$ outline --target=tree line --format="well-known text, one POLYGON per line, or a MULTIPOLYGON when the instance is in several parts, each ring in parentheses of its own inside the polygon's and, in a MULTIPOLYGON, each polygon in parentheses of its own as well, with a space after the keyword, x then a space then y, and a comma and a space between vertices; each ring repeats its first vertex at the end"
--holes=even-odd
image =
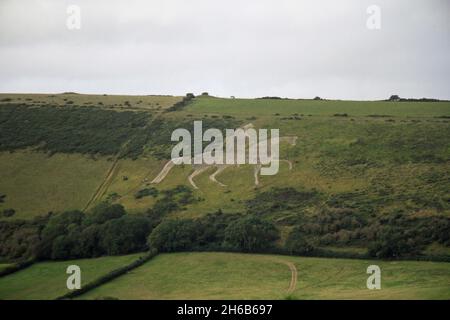
POLYGON ((323 196, 316 191, 304 191, 291 188, 276 188, 260 193, 246 204, 248 212, 242 213, 224 213, 220 210, 195 219, 173 219, 169 214, 183 209, 185 205, 202 200, 195 197, 190 188, 182 186, 160 192, 154 206, 141 214, 130 214, 119 204, 102 203, 89 212, 71 211, 52 214, 29 221, 0 221, 0 256, 12 259, 29 258, 57 260, 96 257, 103 255, 118 255, 150 250, 161 252, 194 251, 228 251, 266 253, 282 253, 300 255, 331 255, 322 249, 328 246, 346 247, 351 246, 368 248, 365 257, 384 258, 421 258, 423 249, 432 242, 450 247, 450 218, 443 216, 413 217, 399 211, 384 215, 370 214, 349 208, 331 208, 325 206, 315 213, 308 210, 323 196), (281 230, 289 230, 282 238, 281 230))

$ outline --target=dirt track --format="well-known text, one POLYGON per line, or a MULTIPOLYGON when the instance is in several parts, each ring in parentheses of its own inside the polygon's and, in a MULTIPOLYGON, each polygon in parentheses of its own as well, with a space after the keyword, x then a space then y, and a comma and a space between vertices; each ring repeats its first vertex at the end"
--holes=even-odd
POLYGON ((210 180, 217 183, 221 186, 224 187, 226 187, 226 185, 217 180, 216 177, 217 175, 227 168, 227 165, 220 165, 217 170, 212 174, 209 177, 210 180))
POLYGON ((89 209, 90 205, 100 199, 105 193, 112 181, 112 179, 115 175, 118 164, 119 159, 117 157, 108 171, 106 176, 93 195, 86 205, 82 212, 84 212, 88 209, 89 209))
POLYGON ((297 270, 295 266, 292 262, 284 262, 287 264, 291 271, 291 279, 289 287, 287 291, 289 294, 293 292, 295 289, 297 284, 297 280, 298 274, 297 270))
POLYGON ((175 165, 173 161, 171 160, 169 160, 165 165, 158 175, 150 182, 156 184, 157 184, 164 180, 164 179, 166 176, 174 166, 175 165))

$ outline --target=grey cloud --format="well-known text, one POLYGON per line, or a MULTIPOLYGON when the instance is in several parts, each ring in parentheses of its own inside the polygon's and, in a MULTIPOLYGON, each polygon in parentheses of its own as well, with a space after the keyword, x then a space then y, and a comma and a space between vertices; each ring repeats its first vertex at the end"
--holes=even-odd
POLYGON ((320 96, 343 99, 379 99, 395 93, 407 97, 433 97, 449 99, 450 71, 450 9, 449 1, 365 0, 323 1, 271 0, 222 1, 200 0, 127 0, 76 1, 44 0, 2 0, 0 7, 0 92, 50 92, 73 91, 90 93, 171 94, 207 91, 217 95, 247 97, 269 95, 300 97, 320 96), (66 6, 77 3, 82 9, 82 30, 71 31, 66 28, 66 6), (379 5, 382 11, 382 29, 375 31, 366 29, 366 8, 373 3, 379 5))

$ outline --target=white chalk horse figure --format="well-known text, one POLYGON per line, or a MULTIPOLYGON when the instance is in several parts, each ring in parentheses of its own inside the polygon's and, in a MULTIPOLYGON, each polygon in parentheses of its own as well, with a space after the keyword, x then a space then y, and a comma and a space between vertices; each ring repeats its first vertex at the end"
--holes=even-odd
MULTIPOLYGON (((188 180, 195 189, 199 189, 195 183, 193 179, 205 171, 213 167, 217 169, 209 177, 210 180, 220 185, 221 186, 226 187, 226 185, 217 180, 215 177, 229 167, 234 166, 239 166, 239 164, 192 164, 194 171, 188 176, 188 180)), ((153 184, 157 184, 163 181, 172 168, 176 165, 175 162, 180 159, 171 159, 165 164, 163 168, 155 178, 150 182, 153 184)), ((257 157, 257 164, 252 164, 254 167, 254 174, 255 186, 259 186, 259 176, 262 166, 259 157, 257 157)), ((277 143, 286 142, 293 146, 296 144, 297 136, 288 136, 284 137, 280 137, 277 143)), ((289 170, 292 170, 293 166, 291 160, 279 159, 278 162, 287 162, 289 166, 289 170)), ((241 128, 246 134, 248 129, 253 128, 253 124, 247 124, 241 128)), ((227 136, 225 141, 227 142, 229 138, 234 140, 235 136, 227 136)), ((271 141, 267 141, 267 146, 274 142, 271 137, 271 141)), ((249 146, 250 149, 255 144, 249 146)))

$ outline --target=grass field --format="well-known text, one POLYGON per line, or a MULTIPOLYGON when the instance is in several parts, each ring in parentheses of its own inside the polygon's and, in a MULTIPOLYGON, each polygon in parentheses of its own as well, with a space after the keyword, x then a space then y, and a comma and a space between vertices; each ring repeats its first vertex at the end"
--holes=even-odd
POLYGON ((316 101, 314 100, 295 100, 251 99, 225 99, 209 97, 200 97, 192 104, 184 110, 188 113, 240 115, 243 116, 274 116, 277 114, 284 116, 291 115, 296 113, 305 115, 322 116, 332 116, 337 113, 353 116, 388 115, 402 117, 425 117, 450 116, 450 102, 430 103, 432 102, 397 102, 375 101, 355 101, 325 100, 316 101))
MULTIPOLYGON (((81 296, 80 299, 100 299, 109 297, 124 299, 450 299, 450 263, 399 261, 395 262, 360 260, 310 258, 270 255, 225 253, 176 253, 159 255, 142 266, 81 296), (374 263, 381 268, 381 290, 367 290, 366 285, 367 276, 366 268, 374 263), (294 266, 297 273, 297 282, 292 282, 292 270, 289 265, 294 266)), ((112 270, 125 265, 137 258, 139 254, 134 255, 56 262, 42 262, 8 276, 0 278, 0 299, 53 299, 67 292, 66 285, 67 275, 65 271, 68 265, 79 265, 82 271, 82 285, 112 270)))
POLYGON ((44 262, 35 264, 25 269, 4 277, 0 278, 0 300, 15 300, 13 299, 42 300, 53 299, 64 294, 68 291, 66 284, 67 277, 66 270, 69 265, 78 265, 81 269, 81 285, 85 284, 113 270, 128 264, 137 258, 139 254, 111 257, 104 257, 93 259, 74 260, 59 262, 44 262))
POLYGON ((310 258, 264 255, 255 255, 224 253, 177 253, 160 255, 142 266, 125 275, 87 293, 79 298, 86 299, 113 297, 121 299, 450 299, 450 263, 418 262, 389 262, 357 260, 310 258), (373 263, 381 267, 382 290, 367 290, 366 285, 367 276, 366 268, 373 263), (294 264, 298 272, 297 285, 293 291, 288 293, 291 277, 289 262, 294 264))
POLYGON ((50 157, 43 153, 21 151, 12 153, 6 152, 0 153, 0 187, 1 193, 6 195, 4 203, 0 204, 0 209, 12 208, 17 211, 13 218, 28 218, 38 215, 44 215, 51 211, 57 212, 67 210, 82 209, 106 174, 111 163, 105 158, 94 160, 86 156, 71 154, 57 154, 50 157))
POLYGON ((102 95, 80 94, 71 93, 55 94, 8 94, 2 93, 0 96, 0 107, 2 103, 19 103, 37 105, 49 105, 47 104, 58 106, 72 105, 83 106, 95 106, 105 108, 110 108, 120 110, 158 111, 162 111, 170 107, 175 103, 181 100, 181 97, 171 96, 149 95, 102 95))

